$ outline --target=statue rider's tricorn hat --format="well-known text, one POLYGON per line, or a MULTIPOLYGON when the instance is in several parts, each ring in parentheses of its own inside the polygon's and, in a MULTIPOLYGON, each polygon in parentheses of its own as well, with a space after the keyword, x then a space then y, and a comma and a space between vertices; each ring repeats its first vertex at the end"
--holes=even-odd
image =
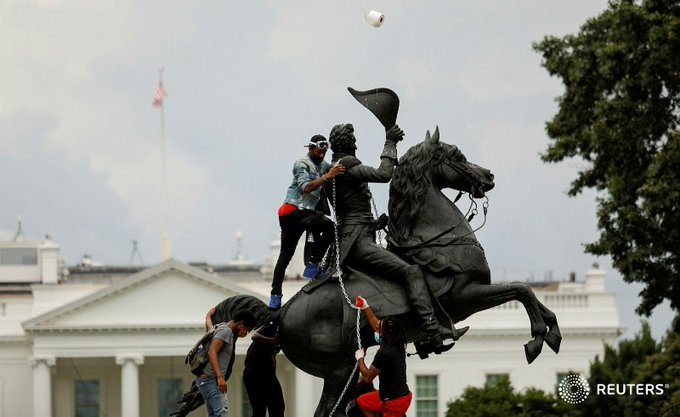
POLYGON ((399 99, 395 92, 387 88, 378 88, 365 91, 358 91, 348 86, 348 90, 353 97, 376 116, 383 126, 388 130, 395 125, 399 107, 399 99))

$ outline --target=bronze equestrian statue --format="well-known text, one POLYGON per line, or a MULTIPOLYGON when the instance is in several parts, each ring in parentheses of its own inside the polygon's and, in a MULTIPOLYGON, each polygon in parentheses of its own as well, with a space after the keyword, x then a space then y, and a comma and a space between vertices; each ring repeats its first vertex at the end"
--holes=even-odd
MULTIPOLYGON (((412 147, 399 159, 390 182, 388 251, 408 264, 420 266, 437 319, 445 330, 444 338, 456 338, 453 325, 475 313, 515 300, 523 304, 529 317, 531 340, 523 346, 528 363, 533 362, 541 352, 544 341, 555 353, 559 352, 561 336, 556 316, 540 302, 527 284, 518 282, 491 285, 490 270, 482 247, 469 223, 469 213, 464 213, 441 190, 450 189, 469 194, 472 208, 477 206, 473 199, 485 198, 487 192, 494 187, 493 176, 489 170, 469 162, 457 147, 441 141, 438 127, 432 135, 428 131, 424 141, 412 147)), ((371 307, 378 316, 395 315, 404 324, 409 342, 430 340, 431 334, 423 327, 421 315, 412 305, 404 286, 375 271, 363 272, 360 263, 341 267, 341 281, 336 274, 329 273, 322 279, 310 282, 275 313, 269 312, 265 303, 251 296, 230 297, 218 306, 216 319, 228 321, 232 313, 242 308, 248 308, 256 314, 263 324, 272 318, 279 323, 278 337, 285 356, 298 368, 324 380, 324 387, 314 417, 345 416, 352 393, 345 387, 354 387, 358 378, 354 353, 357 348, 357 312, 349 301, 360 295, 371 301, 371 307)), ((358 326, 362 347, 375 346, 373 332, 363 316, 358 326)), ((175 414, 182 416, 200 405, 190 392, 185 395, 183 408, 175 414)), ((432 346, 418 342, 416 346, 423 359, 432 351, 432 346)))
POLYGON ((355 155, 356 147, 353 124, 340 124, 333 127, 329 136, 334 164, 342 164, 345 168, 345 174, 334 181, 328 194, 333 196, 334 210, 337 222, 339 265, 343 268, 353 267, 365 273, 374 274, 397 281, 404 289, 410 305, 421 320, 421 324, 426 331, 427 338, 419 342, 422 351, 440 353, 451 348, 452 344, 444 345, 444 339, 451 337, 456 341, 467 329, 461 331, 451 330, 451 320, 446 320, 447 326, 442 326, 436 316, 429 291, 420 266, 406 261, 394 252, 385 250, 376 243, 376 221, 372 212, 371 202, 372 198, 368 183, 386 183, 392 178, 397 152, 396 146, 403 136, 403 132, 396 124, 388 129, 379 167, 375 168, 363 164, 355 155))

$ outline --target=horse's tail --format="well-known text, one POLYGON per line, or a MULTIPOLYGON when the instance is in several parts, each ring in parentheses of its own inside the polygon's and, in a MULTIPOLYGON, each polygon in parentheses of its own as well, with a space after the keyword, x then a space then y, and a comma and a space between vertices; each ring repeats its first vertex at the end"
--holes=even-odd
POLYGON ((225 299, 217 305, 215 313, 213 317, 213 322, 228 322, 235 313, 242 310, 250 311, 255 317, 257 321, 256 328, 274 321, 278 322, 278 313, 270 311, 266 303, 257 297, 249 295, 236 295, 225 299))

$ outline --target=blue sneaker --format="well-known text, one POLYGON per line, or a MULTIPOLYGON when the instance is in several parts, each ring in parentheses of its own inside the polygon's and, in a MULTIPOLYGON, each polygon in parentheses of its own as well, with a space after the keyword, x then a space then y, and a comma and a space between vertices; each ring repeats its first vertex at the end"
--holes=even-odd
POLYGON ((319 267, 318 263, 309 263, 305 268, 302 275, 304 278, 312 280, 315 279, 319 276, 322 271, 319 267))
POLYGON ((277 310, 281 308, 282 295, 272 294, 271 295, 269 305, 269 309, 273 310, 277 310))

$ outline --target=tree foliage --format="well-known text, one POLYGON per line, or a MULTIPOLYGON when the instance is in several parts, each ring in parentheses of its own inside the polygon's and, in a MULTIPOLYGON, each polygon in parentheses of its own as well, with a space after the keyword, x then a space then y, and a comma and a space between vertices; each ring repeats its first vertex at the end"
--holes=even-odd
POLYGON ((680 314, 678 314, 662 342, 658 343, 652 338, 648 324, 644 322, 640 332, 633 339, 620 341, 617 348, 606 346, 603 358, 596 357, 591 365, 588 380, 591 387, 591 394, 582 405, 589 417, 619 416, 626 417, 655 417, 662 416, 673 417, 680 416, 680 314), (596 395, 597 384, 616 384, 620 386, 628 384, 645 384, 660 385, 664 387, 663 395, 596 395))
POLYGON ((634 383, 669 384, 661 401, 657 398, 644 397, 638 399, 631 406, 636 415, 643 416, 645 412, 652 412, 658 410, 658 414, 646 414, 664 417, 680 417, 680 314, 677 314, 664 340, 660 346, 660 351, 648 357, 639 369, 633 382, 634 383))
POLYGON ((560 78, 565 86, 564 94, 558 98, 559 111, 546 126, 551 142, 542 157, 545 162, 557 162, 570 158, 578 158, 586 164, 571 185, 568 195, 575 196, 588 187, 597 190, 599 240, 586 246, 586 252, 598 255, 611 255, 614 266, 628 282, 640 282, 644 284, 637 312, 649 316, 654 308, 667 298, 676 311, 680 310, 680 184, 677 177, 680 172, 680 134, 678 128, 680 115, 680 0, 614 0, 602 14, 587 21, 576 35, 569 35, 562 38, 546 37, 533 47, 543 55, 543 65, 551 75, 560 78))
POLYGON ((512 386, 508 377, 503 377, 493 383, 489 384, 482 388, 472 387, 467 387, 460 398, 448 404, 446 417, 505 417, 509 416, 528 417, 558 416, 563 417, 576 417, 580 415, 576 407, 540 390, 531 388, 522 393, 516 392, 512 386))
POLYGON ((615 415, 623 417, 648 416, 659 416, 658 409, 656 414, 632 414, 631 404, 635 401, 637 397, 626 395, 595 395, 597 384, 617 384, 622 385, 635 383, 640 368, 649 357, 660 352, 660 345, 652 338, 648 323, 644 322, 640 331, 633 339, 620 341, 617 348, 606 345, 602 359, 598 357, 591 363, 588 380, 592 393, 583 404, 584 408, 588 409, 588 415, 594 417, 607 417, 615 415))
POLYGON ((652 338, 649 326, 645 321, 640 331, 633 339, 620 341, 616 347, 606 345, 602 358, 596 357, 591 364, 587 378, 591 391, 585 402, 573 405, 552 394, 548 394, 536 389, 530 389, 521 394, 514 390, 508 378, 504 378, 483 388, 467 387, 459 399, 448 404, 447 417, 555 416, 578 417, 680 417, 680 314, 678 314, 662 342, 658 343, 652 338), (617 384, 624 389, 627 384, 645 384, 662 385, 664 389, 663 394, 649 395, 628 394, 618 395, 597 394, 597 384, 617 384))

